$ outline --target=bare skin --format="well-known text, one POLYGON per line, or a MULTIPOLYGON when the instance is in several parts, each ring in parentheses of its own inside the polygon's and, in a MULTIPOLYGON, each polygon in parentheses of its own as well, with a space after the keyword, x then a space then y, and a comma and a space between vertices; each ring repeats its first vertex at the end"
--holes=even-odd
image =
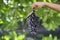
POLYGON ((36 10, 36 7, 42 7, 46 6, 51 8, 59 12, 60 12, 60 5, 58 4, 51 3, 45 2, 35 2, 37 3, 33 3, 32 6, 32 10, 36 10))

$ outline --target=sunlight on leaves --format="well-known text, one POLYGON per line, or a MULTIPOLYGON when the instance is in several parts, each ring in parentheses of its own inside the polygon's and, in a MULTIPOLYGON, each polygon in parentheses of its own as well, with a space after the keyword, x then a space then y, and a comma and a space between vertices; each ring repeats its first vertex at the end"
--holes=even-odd
POLYGON ((25 37, 25 35, 23 34, 18 36, 18 40, 23 40, 25 37))
POLYGON ((0 18, 0 24, 3 24, 4 23, 0 18))

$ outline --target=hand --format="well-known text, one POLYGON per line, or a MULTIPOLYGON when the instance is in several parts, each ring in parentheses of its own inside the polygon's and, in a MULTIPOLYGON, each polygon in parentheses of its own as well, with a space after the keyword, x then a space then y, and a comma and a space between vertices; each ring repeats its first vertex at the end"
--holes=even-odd
POLYGON ((32 7, 32 10, 35 10, 37 6, 38 7, 44 7, 45 6, 45 2, 35 2, 37 3, 33 3, 31 7, 32 7))

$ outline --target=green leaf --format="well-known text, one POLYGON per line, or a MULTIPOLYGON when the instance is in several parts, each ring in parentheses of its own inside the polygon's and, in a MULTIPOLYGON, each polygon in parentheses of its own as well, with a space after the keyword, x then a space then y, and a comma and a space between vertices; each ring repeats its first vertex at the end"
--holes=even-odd
POLYGON ((25 37, 25 35, 23 34, 18 36, 18 40, 23 40, 25 37))
POLYGON ((48 40, 48 38, 47 37, 43 37, 42 40, 48 40))
POLYGON ((51 0, 48 0, 48 2, 51 2, 51 0))
POLYGON ((8 35, 6 35, 2 37, 4 38, 2 39, 9 40, 10 39, 8 35))
POLYGON ((55 35, 54 40, 58 40, 57 35, 56 37, 55 35))
POLYGON ((0 18, 0 24, 3 24, 4 23, 0 18))
POLYGON ((43 0, 43 2, 47 2, 47 0, 43 0))
POLYGON ((48 38, 49 40, 53 40, 51 33, 48 38))
POLYGON ((37 0, 33 0, 33 3, 37 2, 35 1, 37 0))

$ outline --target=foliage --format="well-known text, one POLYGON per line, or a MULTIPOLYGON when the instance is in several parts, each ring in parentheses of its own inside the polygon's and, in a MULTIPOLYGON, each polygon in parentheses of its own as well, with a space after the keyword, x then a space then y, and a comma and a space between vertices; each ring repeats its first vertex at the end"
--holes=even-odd
MULTIPOLYGON (((21 0, 16 1, 16 0, 8 0, 8 1, 4 1, 4 0, 3 1, 1 0, 1 4, 0 5, 1 7, 0 7, 0 25, 2 26, 0 28, 6 30, 9 29, 9 30, 14 30, 14 29, 17 29, 18 23, 20 21, 21 22, 22 21, 23 22, 24 19, 26 19, 29 13, 32 11, 30 6, 33 2, 36 2, 37 0, 27 0, 26 2, 25 0, 21 1, 21 0), (30 10, 28 11, 28 10, 30 10)), ((59 13, 47 7, 44 8, 37 9, 36 14, 38 16, 43 20, 43 23, 42 24, 44 25, 44 27, 50 30, 52 29, 52 30, 55 30, 59 24, 60 25, 60 21, 59 20, 60 20, 60 14, 58 14, 59 13), (52 28, 53 26, 54 28, 52 28)), ((58 0, 52 1, 52 0, 43 0, 43 2, 56 2, 58 0)), ((38 0, 39 1, 39 0, 38 0)), ((41 1, 42 1, 42 0, 41 1)))
MULTIPOLYGON (((32 10, 31 7, 32 3, 37 2, 35 1, 40 2, 47 2, 58 3, 56 2, 60 0, 0 0, 0 31, 3 30, 9 31, 12 30, 17 30, 18 28, 23 30, 24 29, 27 27, 26 23, 27 25, 26 20, 26 19, 29 15, 32 10)), ((43 7, 45 8, 37 8, 36 13, 37 16, 41 19, 42 19, 42 23, 43 21, 42 25, 48 30, 55 30, 57 27, 58 29, 58 27, 60 24, 60 14, 54 10, 48 7, 43 7)), ((17 39, 20 40, 20 36, 21 38, 21 40, 22 40, 26 37, 25 36, 24 34, 20 35, 17 37, 17 34, 14 32, 12 33, 14 38, 17 40, 17 39)), ((6 35, 1 38, 8 40, 9 40, 10 36, 8 35, 6 35)), ((54 40, 57 40, 56 36, 55 38, 54 36, 54 40)), ((45 38, 42 39, 45 40, 45 38)))
POLYGON ((50 33, 49 37, 43 37, 42 40, 58 40, 56 36, 53 38, 52 39, 52 35, 50 33))
POLYGON ((16 40, 23 40, 25 38, 25 34, 21 34, 18 36, 17 37, 17 33, 13 31, 14 32, 10 32, 9 35, 6 35, 2 36, 1 40, 11 40, 9 39, 13 40, 11 39, 16 40))

